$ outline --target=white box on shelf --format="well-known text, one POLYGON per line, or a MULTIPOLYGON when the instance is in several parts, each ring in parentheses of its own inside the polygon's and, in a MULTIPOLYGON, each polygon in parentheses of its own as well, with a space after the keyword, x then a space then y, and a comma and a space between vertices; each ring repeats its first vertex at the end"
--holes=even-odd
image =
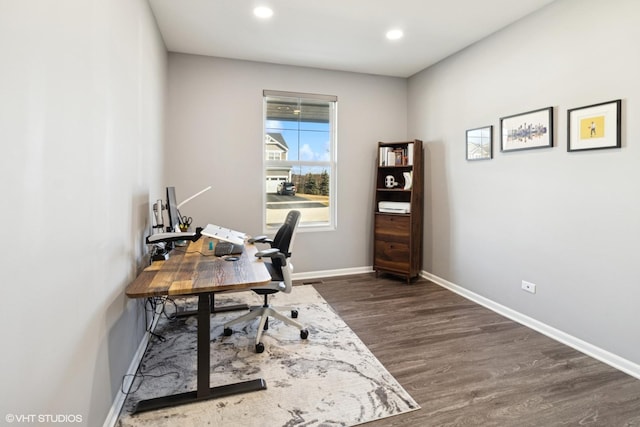
POLYGON ((409 202, 401 202, 383 201, 379 201, 378 208, 379 212, 386 213, 410 213, 411 207, 409 202))

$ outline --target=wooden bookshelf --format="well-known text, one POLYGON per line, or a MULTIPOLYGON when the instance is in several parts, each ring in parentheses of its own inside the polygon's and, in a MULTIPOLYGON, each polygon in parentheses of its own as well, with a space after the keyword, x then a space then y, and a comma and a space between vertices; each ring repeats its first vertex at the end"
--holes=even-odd
POLYGON ((379 142, 378 147, 375 192, 373 269, 377 273, 389 273, 406 277, 408 283, 420 273, 422 260, 423 220, 423 188, 424 184, 423 171, 423 153, 422 140, 403 142, 379 142))

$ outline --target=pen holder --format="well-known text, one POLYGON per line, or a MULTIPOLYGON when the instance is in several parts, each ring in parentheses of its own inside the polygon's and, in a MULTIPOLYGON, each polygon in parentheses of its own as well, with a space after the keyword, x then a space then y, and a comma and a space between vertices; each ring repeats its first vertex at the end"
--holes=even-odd
MULTIPOLYGON (((180 240, 175 243, 176 246, 182 247, 187 246, 188 242, 185 240, 180 240)), ((185 232, 189 231, 189 226, 184 224, 180 224, 179 227, 181 232, 185 232)))

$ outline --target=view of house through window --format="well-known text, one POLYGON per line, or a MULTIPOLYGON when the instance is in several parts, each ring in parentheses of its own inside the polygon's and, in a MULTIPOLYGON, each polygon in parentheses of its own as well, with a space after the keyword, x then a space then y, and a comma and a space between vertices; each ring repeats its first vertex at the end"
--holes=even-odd
POLYGON ((265 213, 265 221, 267 228, 276 228, 282 223, 289 209, 297 209, 302 213, 300 227, 335 227, 335 196, 336 108, 337 98, 333 96, 300 94, 286 92, 264 91, 264 115, 265 213))

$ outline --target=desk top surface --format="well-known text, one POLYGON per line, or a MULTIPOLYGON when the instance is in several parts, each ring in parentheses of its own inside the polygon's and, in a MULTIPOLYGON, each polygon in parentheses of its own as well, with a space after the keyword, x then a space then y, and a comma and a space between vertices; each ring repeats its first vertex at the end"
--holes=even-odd
POLYGON ((186 247, 179 247, 171 251, 168 260, 154 262, 140 273, 136 279, 127 286, 126 295, 132 298, 136 298, 167 295, 187 295, 238 289, 246 289, 264 285, 271 281, 270 275, 263 261, 255 256, 258 248, 252 244, 245 244, 243 252, 237 261, 227 261, 214 255, 214 250, 209 249, 210 238, 202 237, 197 242, 192 242, 186 247))

